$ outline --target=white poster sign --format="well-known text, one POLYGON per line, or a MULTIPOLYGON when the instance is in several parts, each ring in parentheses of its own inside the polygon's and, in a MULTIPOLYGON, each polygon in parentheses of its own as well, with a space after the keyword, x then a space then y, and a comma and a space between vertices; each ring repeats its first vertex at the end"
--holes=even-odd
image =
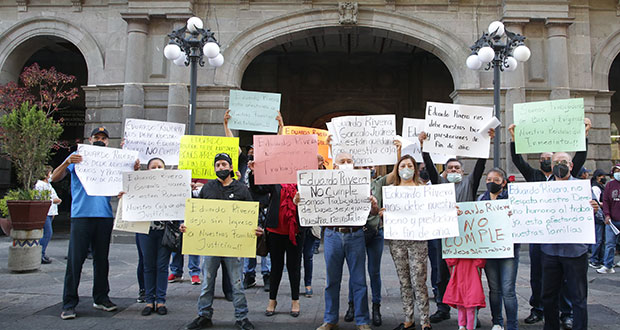
POLYGON ((83 159, 81 163, 75 164, 75 171, 87 194, 91 196, 116 196, 122 189, 122 172, 133 171, 135 162, 138 158, 138 152, 136 151, 89 145, 78 144, 77 154, 81 155, 83 159))
POLYGON ((160 158, 164 161, 166 165, 179 165, 179 154, 181 137, 185 134, 185 124, 168 122, 127 118, 125 122, 124 135, 124 142, 123 149, 130 150, 134 150, 139 152, 139 158, 141 163, 146 164, 151 158, 160 158))
POLYGON ((124 221, 122 218, 122 198, 118 201, 117 209, 116 216, 115 216, 113 229, 115 230, 127 232, 147 234, 149 233, 151 221, 139 221, 141 222, 133 221, 124 221))
POLYGON ((141 171, 127 172, 123 173, 123 190, 125 193, 122 198, 123 200, 123 220, 128 221, 178 220, 184 219, 185 213, 185 203, 187 198, 191 198, 191 170, 150 170, 148 171, 141 171))
MULTIPOLYGON (((401 152, 402 155, 411 155, 419 163, 423 162, 422 152, 418 138, 418 136, 425 128, 425 119, 403 118, 402 137, 409 142, 406 146, 404 142, 403 144, 401 152)), ((434 153, 429 155, 435 164, 445 164, 449 158, 457 158, 453 155, 446 155, 434 153)))
POLYGON ((348 153, 352 155, 356 166, 386 165, 392 165, 396 163, 397 159, 396 147, 393 142, 396 135, 395 122, 395 115, 390 115, 348 116, 333 118, 331 122, 338 137, 338 143, 332 142, 332 151, 334 157, 343 152, 348 153))

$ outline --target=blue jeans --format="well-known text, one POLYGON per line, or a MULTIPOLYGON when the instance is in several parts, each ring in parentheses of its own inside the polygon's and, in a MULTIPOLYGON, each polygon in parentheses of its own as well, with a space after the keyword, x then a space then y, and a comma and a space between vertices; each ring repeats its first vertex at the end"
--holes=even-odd
MULTIPOLYGON (((541 244, 529 244, 530 266, 530 282, 532 293, 529 302, 532 307, 531 312, 543 318, 542 284, 543 273, 542 268, 542 257, 541 244)), ((563 318, 572 317, 572 308, 570 300, 568 298, 568 290, 566 282, 566 278, 563 278, 561 286, 559 302, 559 308, 562 320, 563 318)))
POLYGON ((595 233, 596 243, 591 246, 591 252, 590 263, 597 265, 602 264, 604 259, 605 249, 605 245, 606 227, 607 227, 604 223, 600 223, 595 220, 595 233))
POLYGON ((144 281, 145 283, 144 274, 144 261, 142 249, 138 236, 139 234, 136 233, 135 238, 138 255, 138 263, 136 271, 137 273, 137 278, 139 286, 139 291, 145 290, 145 286, 144 281))
POLYGON ((518 321, 517 317, 518 309, 518 305, 515 288, 519 259, 519 247, 515 246, 515 258, 495 259, 487 259, 485 269, 486 276, 488 281, 489 291, 489 299, 493 325, 497 325, 504 326, 504 320, 502 316, 502 302, 505 307, 507 320, 505 328, 508 330, 518 330, 518 321))
POLYGON ((339 318, 339 306, 340 290, 342 279, 343 265, 346 259, 353 290, 355 313, 355 321, 356 325, 364 325, 370 323, 369 312, 367 298, 367 289, 365 275, 365 238, 363 230, 358 230, 352 233, 340 233, 326 227, 324 237, 324 253, 327 271, 327 282, 325 290, 325 303, 324 322, 336 324, 339 318))
POLYGON ((303 254, 304 281, 305 287, 310 287, 312 284, 313 262, 314 248, 315 243, 318 239, 312 235, 310 230, 306 230, 304 238, 302 255, 303 254))
POLYGON ((42 257, 46 257, 46 249, 50 241, 53 234, 52 224, 53 216, 48 215, 46 218, 43 230, 43 236, 40 240, 40 244, 42 247, 42 257))
MULTIPOLYGON (((257 258, 244 258, 243 271, 244 274, 250 274, 254 277, 256 273, 257 258)), ((270 274, 271 270, 271 260, 269 254, 265 257, 261 257, 261 274, 264 276, 270 274)))
POLYGON ((149 234, 137 234, 143 254, 145 289, 146 303, 165 303, 166 299, 168 268, 168 262, 170 258, 170 250, 161 245, 164 230, 156 230, 150 229, 149 234))
POLYGON ((612 224, 608 225, 605 225, 605 243, 604 266, 610 269, 614 267, 614 258, 616 246, 616 236, 611 228, 612 225, 616 226, 616 228, 620 228, 620 221, 612 221, 612 224))
POLYGON ((235 311, 235 319, 239 321, 247 317, 248 311, 248 304, 243 289, 241 278, 241 273, 242 269, 241 258, 209 256, 204 256, 202 268, 203 272, 203 281, 201 293, 198 300, 198 314, 212 319, 213 311, 213 303, 215 288, 215 282, 220 262, 225 267, 232 281, 233 304, 235 311))
POLYGON ((439 263, 442 258, 441 243, 441 239, 435 239, 431 240, 428 240, 428 251, 429 259, 431 266, 431 277, 430 275, 432 289, 434 297, 437 298, 438 294, 439 272, 439 263))
MULTIPOLYGON (((184 255, 178 253, 172 252, 171 255, 172 259, 170 263, 170 272, 177 276, 183 276, 184 255)), ((188 264, 189 272, 190 276, 200 275, 201 271, 200 266, 200 256, 196 255, 188 255, 188 264)))
MULTIPOLYGON (((366 250, 368 261, 367 265, 372 294, 372 303, 377 304, 381 304, 381 276, 380 272, 381 262, 384 244, 384 233, 383 229, 379 229, 377 233, 370 241, 366 243, 366 250)), ((353 289, 351 281, 349 281, 349 292, 348 301, 353 303, 353 289)))

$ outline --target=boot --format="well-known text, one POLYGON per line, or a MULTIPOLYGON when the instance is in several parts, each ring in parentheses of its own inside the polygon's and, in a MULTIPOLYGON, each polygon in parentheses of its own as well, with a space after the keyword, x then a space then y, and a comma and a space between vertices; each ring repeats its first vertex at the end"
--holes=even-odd
POLYGON ((353 301, 348 303, 348 308, 344 317, 345 322, 352 322, 354 319, 355 314, 353 301))
POLYGON ((266 273, 268 274, 263 275, 264 289, 265 292, 269 292, 270 290, 270 285, 269 281, 270 277, 270 274, 266 273))
POLYGON ((372 306, 372 322, 374 326, 381 326, 382 324, 382 317, 380 311, 380 303, 373 303, 372 306))

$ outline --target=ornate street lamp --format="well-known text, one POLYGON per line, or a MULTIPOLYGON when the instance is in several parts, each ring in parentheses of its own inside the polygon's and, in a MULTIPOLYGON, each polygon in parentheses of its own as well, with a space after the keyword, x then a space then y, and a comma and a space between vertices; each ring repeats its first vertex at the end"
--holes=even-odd
MULTIPOLYGON (((531 54, 529 48, 524 44, 525 36, 511 32, 506 30, 503 23, 499 21, 494 21, 489 25, 488 30, 469 48, 473 51, 466 61, 468 69, 477 70, 486 64, 485 70, 494 69, 494 77, 493 81, 494 89, 494 103, 495 115, 501 122, 500 111, 500 71, 515 71, 519 62, 524 62, 528 60, 531 54)), ((494 167, 499 167, 500 155, 500 135, 498 131, 494 140, 494 167)))
POLYGON ((168 45, 164 49, 164 56, 178 66, 190 66, 190 90, 189 125, 188 134, 193 135, 195 131, 196 105, 197 83, 197 71, 198 65, 204 66, 203 56, 207 56, 209 65, 216 67, 222 66, 224 62, 224 57, 220 52, 220 48, 212 31, 203 29, 203 21, 197 17, 190 17, 185 26, 171 32, 168 36, 170 40, 168 45))

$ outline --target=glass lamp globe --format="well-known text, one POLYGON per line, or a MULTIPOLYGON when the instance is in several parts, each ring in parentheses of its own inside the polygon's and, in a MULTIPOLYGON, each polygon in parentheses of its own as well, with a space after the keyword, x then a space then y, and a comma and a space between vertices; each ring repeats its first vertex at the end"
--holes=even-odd
POLYGON ((519 45, 521 46, 516 47, 513 52, 513 55, 515 59, 521 62, 525 62, 526 61, 530 58, 531 54, 531 52, 528 47, 524 45, 519 45))
POLYGON ((466 63, 467 67, 472 70, 477 70, 482 66, 482 62, 479 60, 478 55, 474 54, 472 54, 467 58, 466 63))
POLYGON ((188 19, 187 24, 187 28, 189 32, 193 33, 197 32, 198 29, 202 29, 203 27, 203 22, 200 18, 196 17, 192 17, 188 19))
POLYGON ((483 63, 487 63, 491 62, 494 58, 495 57, 495 53, 493 49, 489 46, 481 47, 478 51, 478 59, 483 63))
POLYGON ((506 61, 504 64, 504 69, 509 72, 515 71, 516 70, 518 66, 518 62, 514 57, 510 56, 509 55, 506 59, 506 61))
POLYGON ((169 44, 165 46, 164 51, 164 56, 169 60, 173 60, 173 61, 177 59, 183 54, 182 51, 178 45, 174 44, 169 44))
POLYGON ((216 58, 219 55, 220 51, 220 47, 214 42, 208 42, 204 45, 203 49, 203 53, 210 59, 216 58))
POLYGON ((185 63, 187 59, 187 55, 184 54, 172 62, 177 66, 184 67, 185 65, 185 63))
POLYGON ((495 35, 500 37, 503 36, 503 35, 505 31, 504 25, 502 22, 498 21, 494 21, 489 25, 488 29, 488 33, 490 34, 494 34, 492 33, 496 32, 495 35))
POLYGON ((224 58, 222 54, 218 54, 217 56, 213 58, 209 58, 208 61, 209 64, 214 67, 221 67, 224 63, 224 58))

